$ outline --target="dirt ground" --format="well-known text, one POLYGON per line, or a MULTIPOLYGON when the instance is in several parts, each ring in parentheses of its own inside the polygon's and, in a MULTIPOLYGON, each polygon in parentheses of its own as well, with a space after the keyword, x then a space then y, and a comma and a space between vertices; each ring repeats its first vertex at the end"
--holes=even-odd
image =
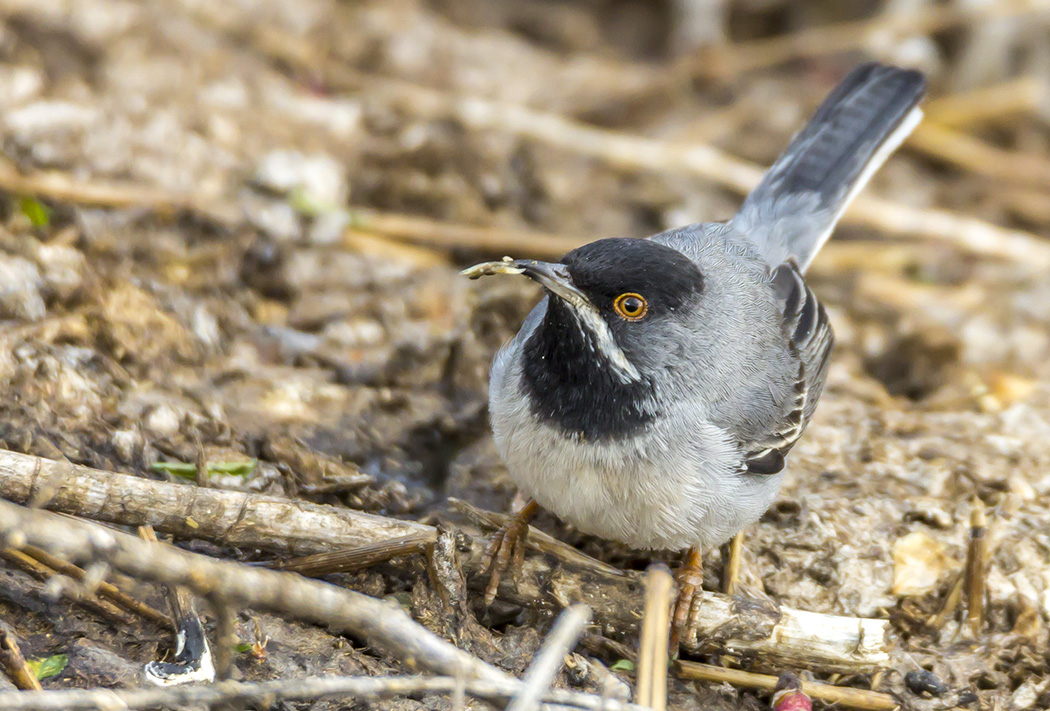
MULTIPOLYGON (((728 217, 741 199, 735 191, 681 169, 637 169, 495 126, 483 130, 428 106, 427 92, 485 100, 673 144, 708 143, 756 164, 767 165, 839 77, 867 57, 917 64, 929 72, 933 100, 1050 74, 1047 14, 940 25, 932 35, 872 31, 833 54, 808 48, 736 71, 726 55, 695 48, 726 39, 761 50, 761 39, 871 16, 883 5, 736 1, 717 23, 690 24, 687 2, 624 0, 260 0, 213 4, 178 0, 0 1, 0 140, 3 146, 0 212, 0 447, 154 478, 156 462, 260 462, 248 475, 209 472, 199 484, 295 496, 411 519, 446 515, 450 495, 491 510, 506 510, 515 491, 493 447, 486 416, 487 363, 539 297, 523 279, 465 281, 457 269, 507 251, 481 245, 465 230, 443 249, 382 227, 401 217, 572 239, 644 235, 690 222, 728 217), (274 456, 274 444, 291 438, 373 477, 374 483, 347 493, 314 493, 274 456), (10 176, 55 173, 60 187, 28 194, 10 176)), ((1050 708, 1050 281, 1023 258, 998 259, 943 241, 846 223, 811 269, 812 285, 829 309, 838 339, 829 381, 814 421, 792 454, 780 501, 748 534, 744 588, 801 609, 893 620, 896 667, 875 683, 897 690, 905 672, 928 668, 949 686, 976 691, 979 709, 1050 708), (989 510, 986 622, 970 634, 959 609, 936 620, 963 568, 975 500, 989 510)), ((877 175, 867 193, 919 210, 945 210, 1029 234, 1035 245, 1050 236, 1050 104, 1045 94, 1023 107, 992 103, 957 123, 939 151, 928 140, 909 144, 877 175)), ((137 685, 142 664, 170 648, 169 636, 140 622, 122 626, 45 594, 42 583, 0 562, 0 618, 15 628, 29 657, 69 654, 69 664, 44 688, 137 685)), ((246 611, 237 622, 240 638, 270 637, 265 655, 238 654, 238 671, 248 680, 329 671, 376 674, 398 665, 322 630, 246 611)), ((550 619, 516 611, 487 617, 476 604, 492 660, 520 674, 550 619)), ((407 561, 339 579, 372 595, 394 595, 425 620, 428 581, 421 565, 407 561)), ((760 693, 676 682, 671 700, 677 708, 765 709, 760 693)), ((641 569, 647 557, 576 534, 548 516, 539 526, 613 564, 641 569)), ((379 706, 443 708, 447 701, 428 697, 379 706)), ((242 558, 253 555, 185 540, 194 549, 242 558)), ((722 564, 716 551, 706 572, 713 587, 722 564)), ((889 2, 902 13, 928 5, 889 2)), ((839 680, 867 688, 871 677, 839 680)))

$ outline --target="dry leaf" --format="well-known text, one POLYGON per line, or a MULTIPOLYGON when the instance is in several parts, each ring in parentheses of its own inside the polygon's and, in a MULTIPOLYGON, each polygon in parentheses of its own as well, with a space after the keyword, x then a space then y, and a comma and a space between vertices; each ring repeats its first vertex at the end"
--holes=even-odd
POLYGON ((915 531, 897 540, 893 546, 894 578, 892 593, 899 596, 919 595, 928 591, 935 587, 942 574, 949 569, 957 566, 956 561, 948 554, 945 545, 921 531, 915 531))

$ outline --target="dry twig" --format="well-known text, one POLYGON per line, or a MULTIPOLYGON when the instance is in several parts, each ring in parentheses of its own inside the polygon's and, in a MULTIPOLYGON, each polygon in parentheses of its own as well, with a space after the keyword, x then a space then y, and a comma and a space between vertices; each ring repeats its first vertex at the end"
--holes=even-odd
MULTIPOLYGON (((735 157, 713 147, 700 144, 677 144, 595 127, 554 114, 473 98, 464 98, 401 82, 371 81, 367 87, 413 113, 430 117, 449 116, 476 130, 498 130, 533 139, 582 155, 588 155, 625 169, 681 172, 698 176, 742 195, 748 193, 759 181, 764 171, 762 167, 735 157)), ((1035 260, 1034 268, 1043 269, 1050 266, 1050 245, 1031 234, 997 226, 975 218, 940 209, 914 207, 867 195, 860 195, 843 217, 844 222, 869 227, 887 234, 942 240, 974 252, 1027 264, 1035 260)))
MULTIPOLYGON (((839 687, 814 681, 802 681, 802 690, 811 697, 829 704, 868 711, 893 711, 901 707, 894 697, 885 693, 845 687, 839 687)), ((728 683, 738 687, 771 691, 775 689, 779 677, 774 676, 686 661, 681 661, 676 664, 676 675, 683 679, 696 680, 717 683, 728 683)))
POLYGON ((560 256, 580 245, 587 240, 568 236, 526 230, 480 227, 440 222, 424 217, 391 214, 365 209, 355 209, 351 213, 355 230, 374 232, 388 237, 431 246, 447 250, 466 247, 496 253, 509 250, 529 253, 560 256))
POLYGON ((121 626, 132 624, 132 619, 128 617, 118 608, 110 602, 85 594, 67 579, 57 578, 60 574, 55 570, 21 550, 8 547, 0 550, 0 558, 29 574, 41 582, 56 584, 55 590, 82 607, 121 626))
POLYGON ((1042 78, 1035 76, 1026 76, 1008 80, 1002 83, 961 93, 950 94, 929 100, 923 108, 928 119, 944 127, 959 128, 987 121, 1013 117, 1017 115, 1034 113, 1048 108, 1047 103, 1050 98, 1050 90, 1042 78))
POLYGON ((437 637, 415 622, 397 605, 296 575, 260 569, 229 561, 220 561, 162 544, 149 543, 120 532, 0 501, 0 537, 13 547, 29 544, 81 561, 104 562, 129 575, 167 585, 182 585, 202 596, 222 595, 229 602, 282 613, 300 619, 330 626, 361 637, 406 661, 442 673, 461 674, 467 677, 503 681, 506 675, 437 637))
POLYGON ((745 532, 739 531, 731 540, 725 548, 726 552, 722 579, 723 591, 726 595, 731 596, 735 594, 739 577, 739 573, 743 555, 743 549, 745 532))
MULTIPOLYGON (((4 623, 0 621, 0 663, 15 686, 22 691, 42 690, 42 686, 22 654, 13 631, 4 623)), ((1 703, 0 708, 5 708, 1 703)))
MULTIPOLYGON (((45 480, 56 483, 48 508, 109 522, 133 524, 148 520, 161 532, 278 552, 318 553, 404 535, 406 530, 436 536, 436 528, 360 514, 340 508, 148 480, 0 450, 0 496, 17 501, 28 501, 45 480), (196 528, 185 525, 188 507, 201 519, 196 528), (232 511, 221 508, 232 501, 238 507, 232 511), (204 508, 208 501, 216 502, 214 512, 204 508), (235 515, 243 509, 251 514, 235 515)), ((732 599, 713 593, 705 593, 698 636, 707 647, 761 658, 766 664, 853 672, 877 668, 887 662, 886 621, 833 616, 732 599)), ((530 535, 530 547, 542 547, 546 556, 527 556, 518 585, 506 580, 498 589, 501 599, 525 606, 559 610, 579 601, 589 605, 604 628, 625 635, 636 635, 641 617, 639 578, 587 557, 571 547, 547 537, 530 535)), ((478 531, 462 540, 469 548, 461 557, 472 586, 484 588, 482 561, 485 544, 478 531)), ((255 569, 257 573, 274 575, 271 571, 255 569)))
POLYGON ((591 618, 590 609, 584 605, 574 605, 562 612, 541 648, 536 655, 522 679, 522 689, 507 707, 507 711, 534 711, 537 707, 564 663, 565 656, 572 650, 591 618))
POLYGON ((974 635, 979 634, 983 626, 986 588, 986 573, 988 554, 987 527, 987 518, 983 503, 975 496, 971 519, 970 538, 968 547, 965 573, 967 608, 967 621, 970 632, 974 635))
POLYGON ((637 666, 636 703, 656 711, 665 711, 667 698, 667 673, 670 625, 670 608, 674 592, 674 581, 670 571, 665 565, 658 563, 648 567, 645 578, 645 602, 637 666))
MULTIPOLYGON (((159 708, 182 709, 197 705, 213 706, 226 703, 241 702, 271 703, 276 700, 293 701, 309 701, 332 697, 358 698, 371 701, 420 693, 454 694, 458 686, 473 696, 502 702, 510 698, 520 690, 522 683, 510 678, 500 680, 410 676, 389 677, 361 677, 326 676, 261 682, 222 681, 214 684, 150 689, 70 689, 36 692, 0 692, 0 708, 10 711, 130 711, 159 708)), ((544 697, 544 702, 562 709, 575 708, 590 711, 645 711, 638 706, 587 694, 563 690, 550 690, 544 697)))
POLYGON ((927 620, 927 624, 936 629, 940 629, 948 618, 955 612, 961 600, 965 579, 965 571, 961 574, 958 574, 949 591, 941 610, 927 620))
MULTIPOLYGON (((174 625, 170 617, 143 602, 135 599, 119 590, 115 585, 105 581, 99 581, 95 587, 95 591, 101 596, 106 598, 122 608, 139 615, 158 625, 167 629, 174 629, 174 625)), ((55 571, 83 583, 86 575, 84 570, 33 546, 26 546, 21 552, 35 559, 55 571)))
MULTIPOLYGON (((552 114, 476 99, 458 98, 421 87, 379 83, 372 87, 377 92, 395 92, 394 98, 412 110, 429 116, 450 115, 474 130, 500 130, 538 140, 583 155, 590 155, 622 168, 681 172, 696 175, 743 195, 758 183, 764 169, 703 144, 681 145, 598 128, 552 114)), ((1004 228, 978 219, 941 209, 919 208, 864 195, 858 197, 844 216, 844 222, 866 226, 887 234, 943 240, 974 253, 1008 260, 1039 270, 1050 267, 1050 244, 1026 232, 1004 228)), ((118 183, 81 182, 61 173, 22 175, 9 164, 0 163, 0 189, 77 203, 116 207, 144 207, 162 212, 189 210, 224 224, 236 223, 241 217, 228 215, 215 200, 191 195, 175 195, 118 183)), ((500 251, 514 247, 514 235, 502 230, 445 225, 426 219, 361 211, 361 223, 354 228, 447 248, 454 239, 462 246, 500 251)), ((566 253, 564 238, 529 233, 529 254, 566 253)))
POLYGON ((918 126, 909 139, 908 145, 936 158, 966 170, 1004 183, 1030 187, 1050 188, 1050 162, 1037 155, 1005 150, 981 140, 961 131, 926 121, 918 126))
POLYGON ((48 508, 115 524, 138 526, 148 524, 169 535, 210 540, 222 545, 254 548, 262 537, 268 540, 267 548, 281 553, 300 555, 332 550, 334 540, 342 547, 354 547, 416 534, 436 535, 431 527, 328 506, 267 496, 156 481, 0 450, 0 497, 22 503, 38 499, 42 491, 50 493, 43 505, 48 508))
POLYGON ((220 680, 230 679, 234 664, 234 650, 238 641, 236 633, 236 614, 226 596, 221 593, 209 596, 209 604, 215 617, 215 677, 220 680))
POLYGON ((435 540, 433 532, 428 530, 397 538, 380 541, 362 546, 320 553, 294 558, 281 558, 266 564, 271 569, 293 572, 310 577, 316 577, 336 573, 343 573, 363 569, 399 557, 423 553, 435 540))
POLYGON ((1033 0, 1007 1, 974 5, 958 4, 928 5, 915 12, 886 13, 862 19, 814 27, 796 32, 725 46, 718 46, 683 59, 674 74, 721 79, 803 58, 813 58, 853 51, 865 46, 875 34, 894 36, 928 34, 939 32, 962 25, 969 25, 995 18, 1014 17, 1030 14, 1046 14, 1045 4, 1033 0))

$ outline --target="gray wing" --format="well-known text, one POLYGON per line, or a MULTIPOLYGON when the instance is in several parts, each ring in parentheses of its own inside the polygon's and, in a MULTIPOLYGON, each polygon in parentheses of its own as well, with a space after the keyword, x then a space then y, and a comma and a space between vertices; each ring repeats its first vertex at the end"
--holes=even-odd
POLYGON ((790 349, 798 361, 798 371, 794 383, 794 394, 789 407, 775 423, 770 433, 764 439, 745 443, 745 466, 747 471, 754 474, 776 474, 784 468, 786 455, 798 440, 811 418, 823 388, 834 337, 827 313, 805 281, 797 264, 792 259, 771 272, 772 286, 782 309, 782 327, 790 349))

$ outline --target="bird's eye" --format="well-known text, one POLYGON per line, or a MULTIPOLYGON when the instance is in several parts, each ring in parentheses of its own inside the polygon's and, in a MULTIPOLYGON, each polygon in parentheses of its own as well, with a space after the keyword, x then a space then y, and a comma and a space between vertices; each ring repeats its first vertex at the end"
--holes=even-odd
POLYGON ((637 321, 642 319, 646 315, 648 308, 648 304, 644 297, 636 293, 624 293, 616 298, 613 305, 615 310, 621 317, 629 321, 637 321))

